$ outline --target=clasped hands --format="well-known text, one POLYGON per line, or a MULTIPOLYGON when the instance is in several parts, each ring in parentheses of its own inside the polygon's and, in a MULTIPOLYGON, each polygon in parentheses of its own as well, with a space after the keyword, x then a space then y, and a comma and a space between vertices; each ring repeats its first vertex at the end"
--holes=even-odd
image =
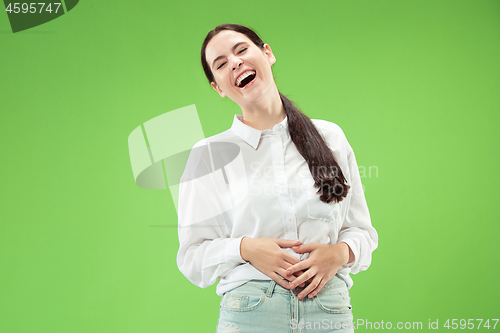
POLYGON ((343 242, 331 245, 315 243, 301 244, 300 240, 289 240, 266 238, 252 238, 244 237, 241 242, 241 246, 240 251, 242 259, 249 262, 257 269, 275 281, 284 288, 289 289, 293 289, 298 286, 303 287, 308 284, 299 294, 297 298, 301 299, 307 296, 312 299, 337 272, 340 267, 354 260, 354 256, 351 250, 347 244, 343 242), (301 261, 289 253, 283 250, 283 248, 291 248, 297 253, 309 253, 308 258, 301 261), (284 280, 285 278, 289 283, 284 280))

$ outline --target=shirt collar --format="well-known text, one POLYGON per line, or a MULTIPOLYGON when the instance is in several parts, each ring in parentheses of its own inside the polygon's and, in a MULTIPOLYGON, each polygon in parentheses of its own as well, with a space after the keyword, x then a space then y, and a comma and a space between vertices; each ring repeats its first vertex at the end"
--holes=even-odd
POLYGON ((255 149, 257 149, 262 133, 273 132, 271 131, 277 130, 282 127, 286 130, 288 130, 287 116, 279 123, 273 126, 273 129, 267 129, 263 131, 262 130, 258 130, 245 124, 242 122, 243 118, 243 114, 235 114, 234 116, 233 123, 230 129, 242 139, 255 149))

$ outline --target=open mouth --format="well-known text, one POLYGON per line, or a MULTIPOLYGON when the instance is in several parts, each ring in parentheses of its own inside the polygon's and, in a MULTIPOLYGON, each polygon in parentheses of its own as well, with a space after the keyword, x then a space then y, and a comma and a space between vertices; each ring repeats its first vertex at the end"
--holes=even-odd
POLYGON ((238 77, 236 81, 236 85, 240 88, 244 88, 246 86, 256 78, 256 72, 252 70, 250 70, 243 73, 238 77))

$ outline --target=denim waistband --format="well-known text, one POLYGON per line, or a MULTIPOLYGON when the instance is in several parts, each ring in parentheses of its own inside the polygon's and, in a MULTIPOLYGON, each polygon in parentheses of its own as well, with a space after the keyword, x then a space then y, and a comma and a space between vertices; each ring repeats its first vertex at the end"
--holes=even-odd
MULTIPOLYGON (((271 297, 275 293, 285 294, 289 294, 293 293, 297 295, 299 293, 308 286, 303 287, 305 288, 297 287, 292 290, 284 288, 273 280, 251 280, 238 287, 234 289, 242 287, 248 287, 261 289, 265 291, 267 297, 271 297)), ((334 275, 323 287, 322 290, 326 290, 332 288, 338 288, 344 285, 347 287, 347 282, 338 275, 334 275)))

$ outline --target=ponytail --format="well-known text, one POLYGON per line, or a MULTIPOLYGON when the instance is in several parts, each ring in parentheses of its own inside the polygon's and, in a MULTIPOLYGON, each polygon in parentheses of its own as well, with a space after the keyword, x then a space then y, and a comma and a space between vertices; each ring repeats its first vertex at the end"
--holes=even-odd
POLYGON ((332 202, 337 203, 343 200, 346 196, 349 190, 350 186, 346 184, 346 180, 333 154, 311 120, 305 115, 286 97, 279 92, 287 117, 288 125, 291 138, 298 151, 306 161, 312 176, 315 181, 314 186, 319 189, 316 193, 320 193, 320 200, 326 203, 332 202))

